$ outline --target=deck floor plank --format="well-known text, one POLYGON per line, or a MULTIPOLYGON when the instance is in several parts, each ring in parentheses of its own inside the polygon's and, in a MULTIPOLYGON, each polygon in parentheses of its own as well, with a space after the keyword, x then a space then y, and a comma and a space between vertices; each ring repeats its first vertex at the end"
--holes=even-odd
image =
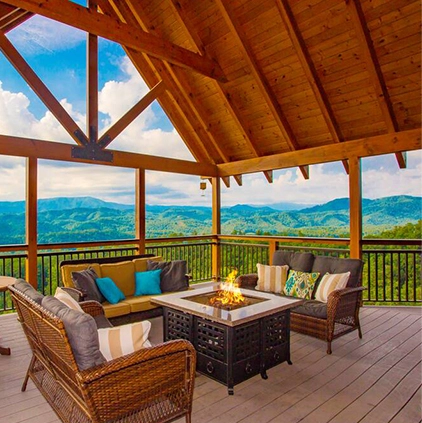
MULTIPOLYGON (((192 423, 287 423, 291 422, 314 423, 388 423, 419 423, 422 418, 420 409, 421 391, 422 320, 419 312, 407 308, 363 307, 360 314, 364 339, 359 339, 356 331, 339 338, 333 342, 333 355, 327 355, 325 341, 292 332, 291 343, 292 367, 285 363, 268 370, 268 380, 263 380, 259 375, 235 386, 235 396, 228 396, 226 387, 202 375, 197 376, 195 384, 192 423)), ((0 356, 0 423, 58 423, 61 422, 30 380, 26 392, 19 391, 31 356, 25 336, 16 319, 16 314, 0 316, 0 344, 10 346, 12 350, 12 356, 0 356)), ((161 323, 158 318, 153 324, 151 335, 153 342, 159 342, 162 337, 161 323)), ((179 419, 176 423, 184 423, 185 419, 179 419)))

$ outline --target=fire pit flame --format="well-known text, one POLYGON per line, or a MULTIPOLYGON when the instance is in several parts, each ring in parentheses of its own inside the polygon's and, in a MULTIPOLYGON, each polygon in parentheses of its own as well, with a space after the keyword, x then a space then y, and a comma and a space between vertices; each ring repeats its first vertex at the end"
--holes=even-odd
POLYGON ((233 306, 244 306, 249 304, 248 300, 243 296, 237 283, 235 282, 238 271, 234 269, 228 276, 225 282, 221 283, 219 291, 217 291, 216 295, 209 300, 211 306, 220 308, 229 309, 233 306))

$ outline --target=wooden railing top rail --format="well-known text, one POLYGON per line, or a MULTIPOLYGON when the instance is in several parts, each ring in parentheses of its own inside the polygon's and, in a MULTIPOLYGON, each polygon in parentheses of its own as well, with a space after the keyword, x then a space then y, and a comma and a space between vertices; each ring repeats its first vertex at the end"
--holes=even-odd
POLYGON ((297 243, 307 243, 326 244, 345 245, 349 245, 350 241, 349 238, 329 238, 307 237, 300 237, 278 236, 272 236, 250 235, 222 235, 218 235, 218 239, 223 240, 248 240, 255 241, 257 240, 267 242, 297 243))

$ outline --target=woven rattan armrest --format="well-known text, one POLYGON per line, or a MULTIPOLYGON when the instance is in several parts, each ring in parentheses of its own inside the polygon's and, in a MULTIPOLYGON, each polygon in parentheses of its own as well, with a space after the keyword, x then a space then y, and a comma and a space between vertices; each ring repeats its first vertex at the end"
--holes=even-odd
POLYGON ((184 340, 175 340, 166 342, 150 348, 146 348, 108 362, 90 369, 85 370, 77 374, 86 401, 90 404, 90 409, 95 410, 99 421, 112 420, 117 416, 133 413, 143 408, 145 404, 152 403, 168 395, 169 401, 182 401, 187 403, 192 400, 196 363, 196 353, 191 343, 184 340))
POLYGON ((93 300, 89 300, 87 301, 83 301, 79 303, 79 304, 85 313, 90 314, 92 317, 105 314, 103 306, 98 302, 93 300))
POLYGON ((349 315, 351 316, 355 314, 356 310, 360 303, 358 298, 361 294, 362 290, 363 291, 367 289, 364 287, 356 287, 352 288, 347 288, 335 290, 328 296, 327 307, 327 319, 337 319, 349 315))

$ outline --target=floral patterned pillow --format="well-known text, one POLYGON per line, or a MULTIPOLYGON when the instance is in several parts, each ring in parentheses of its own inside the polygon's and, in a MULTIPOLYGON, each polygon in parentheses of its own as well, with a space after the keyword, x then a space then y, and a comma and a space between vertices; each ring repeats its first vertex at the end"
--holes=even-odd
POLYGON ((290 270, 288 276, 284 289, 284 294, 290 296, 306 299, 310 299, 316 282, 320 274, 319 272, 308 273, 294 270, 290 270))

